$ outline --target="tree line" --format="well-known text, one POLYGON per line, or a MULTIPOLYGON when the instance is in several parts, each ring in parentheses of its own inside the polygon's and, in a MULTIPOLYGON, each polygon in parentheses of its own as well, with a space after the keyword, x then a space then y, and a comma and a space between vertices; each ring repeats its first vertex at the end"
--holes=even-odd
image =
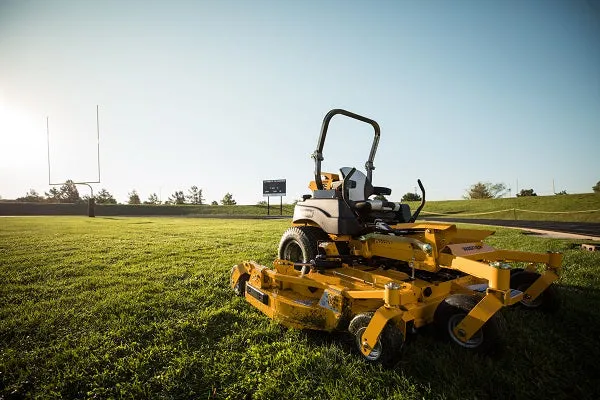
MULTIPOLYGON (((477 182, 469 187, 466 191, 463 197, 465 199, 489 199, 498 198, 503 196, 510 191, 504 183, 477 182)), ((538 196, 533 189, 522 189, 516 195, 516 197, 527 197, 538 196)), ((421 201, 421 197, 417 194, 408 192, 402 197, 402 201, 421 201)), ((592 187, 593 193, 600 193, 600 180, 592 187)), ((563 190, 553 194, 557 195, 567 195, 567 191, 563 190)))
MULTIPOLYGON (((510 191, 505 184, 501 183, 493 184, 489 182, 479 182, 470 186, 463 197, 465 199, 490 199, 502 197, 508 192, 510 193, 510 191)), ((533 189, 523 189, 518 192, 515 197, 527 197, 538 196, 533 189)), ((600 181, 592 188, 594 192, 600 192, 600 181)), ((567 191, 563 190, 553 194, 557 195, 567 195, 567 191)))
MULTIPOLYGON (((187 204, 198 205, 207 204, 200 188, 193 184, 185 194, 182 190, 176 191, 163 202, 156 193, 151 193, 146 200, 142 201, 138 193, 135 189, 128 193, 126 204, 167 205, 183 205, 187 204)), ((59 188, 53 187, 42 196, 34 189, 30 189, 25 196, 17 198, 16 201, 25 202, 70 203, 86 202, 90 199, 88 195, 80 196, 76 186, 72 180, 68 180, 59 188)), ((477 182, 469 187, 463 197, 465 199, 490 199, 502 197, 509 190, 504 183, 477 182)), ((119 204, 113 195, 103 187, 94 197, 97 204, 119 204)), ((402 196, 401 201, 422 201, 421 196, 416 193, 408 192, 402 196)), ((227 192, 219 202, 223 205, 237 205, 232 194, 227 192)), ((533 189, 523 189, 515 196, 522 197, 538 196, 533 189)), ((592 187, 593 193, 600 193, 600 180, 592 187)), ((564 195, 568 193, 564 190, 554 194, 559 195, 564 195)), ((388 200, 383 196, 379 195, 375 199, 388 200)), ((210 205, 218 205, 218 201, 212 201, 210 205)))
MULTIPOLYGON (((128 198, 125 204, 137 205, 141 204, 150 205, 183 205, 187 204, 196 205, 202 205, 206 204, 201 188, 193 185, 185 193, 181 190, 176 191, 163 202, 156 193, 151 193, 146 200, 142 201, 138 193, 135 189, 128 193, 128 198)), ((87 202, 89 198, 88 194, 81 197, 75 183, 71 180, 67 180, 61 187, 53 187, 47 192, 41 195, 34 189, 30 189, 25 196, 17 198, 16 201, 25 202, 68 203, 74 203, 87 202)), ((95 194, 94 198, 96 204, 119 204, 114 197, 107 189, 102 188, 95 194)), ((219 202, 223 205, 235 205, 238 203, 234 199, 232 194, 227 192, 219 202)), ((218 205, 218 201, 212 201, 210 205, 218 205)))

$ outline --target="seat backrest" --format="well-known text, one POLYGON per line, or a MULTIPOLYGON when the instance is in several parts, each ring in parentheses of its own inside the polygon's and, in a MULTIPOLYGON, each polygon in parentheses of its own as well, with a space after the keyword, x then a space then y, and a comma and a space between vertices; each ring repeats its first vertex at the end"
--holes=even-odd
MULTIPOLYGON (((373 187, 371 183, 365 174, 359 170, 355 170, 355 171, 350 178, 350 181, 356 182, 348 190, 349 200, 356 202, 366 201, 373 193, 373 187)), ((344 167, 340 169, 343 179, 349 174, 352 169, 351 167, 344 167)))

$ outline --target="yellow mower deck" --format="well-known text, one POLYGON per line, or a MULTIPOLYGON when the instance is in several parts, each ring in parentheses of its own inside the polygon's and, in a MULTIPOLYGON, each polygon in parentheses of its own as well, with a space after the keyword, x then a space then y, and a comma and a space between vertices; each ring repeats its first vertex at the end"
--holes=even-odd
POLYGON ((491 231, 458 230, 455 225, 435 224, 404 224, 393 228, 424 229, 423 233, 398 237, 378 234, 367 235, 356 239, 340 237, 319 244, 332 258, 336 256, 336 240, 349 241, 355 255, 367 260, 375 255, 396 259, 408 259, 413 263, 412 268, 431 272, 448 271, 459 271, 462 275, 453 279, 429 281, 411 277, 411 273, 361 264, 349 265, 341 262, 339 267, 321 269, 304 265, 299 269, 292 261, 276 260, 271 269, 250 261, 234 266, 231 275, 232 288, 243 278, 246 282, 243 294, 248 302, 271 318, 289 327, 330 331, 347 329, 347 325, 354 316, 368 312, 375 313, 362 337, 362 352, 367 356, 375 346, 383 329, 390 319, 405 339, 413 328, 418 328, 433 322, 436 309, 443 300, 454 294, 469 294, 481 297, 477 304, 454 328, 455 337, 467 343, 498 310, 522 301, 524 295, 532 302, 558 277, 562 256, 556 253, 537 253, 497 250, 479 241, 458 243, 462 240, 478 239, 489 235, 491 231), (524 292, 510 288, 511 262, 528 262, 531 270, 535 264, 544 264, 547 270, 524 292))

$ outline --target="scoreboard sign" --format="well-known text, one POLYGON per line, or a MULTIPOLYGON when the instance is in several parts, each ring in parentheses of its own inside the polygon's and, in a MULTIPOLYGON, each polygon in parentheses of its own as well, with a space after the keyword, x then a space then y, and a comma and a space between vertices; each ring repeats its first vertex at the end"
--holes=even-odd
POLYGON ((281 179, 279 180, 263 180, 263 196, 286 196, 286 179, 281 179))

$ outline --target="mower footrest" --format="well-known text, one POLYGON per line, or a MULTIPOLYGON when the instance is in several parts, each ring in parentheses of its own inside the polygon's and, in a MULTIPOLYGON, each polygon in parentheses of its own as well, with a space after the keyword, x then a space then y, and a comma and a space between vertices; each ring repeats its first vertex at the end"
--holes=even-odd
POLYGON ((489 285, 484 283, 482 284, 474 284, 467 287, 469 289, 478 292, 482 293, 486 293, 487 290, 489 286, 487 286, 489 285))
MULTIPOLYGON (((523 292, 515 289, 510 289, 509 296, 510 300, 507 304, 513 304, 521 300, 523 296, 523 292)), ((484 283, 485 284, 475 284, 467 286, 468 289, 481 293, 486 293, 489 287, 488 285, 484 283)))
POLYGON ((523 294, 523 292, 516 289, 511 289, 510 292, 510 300, 508 304, 508 305, 512 305, 515 304, 523 299, 524 292, 523 294))

